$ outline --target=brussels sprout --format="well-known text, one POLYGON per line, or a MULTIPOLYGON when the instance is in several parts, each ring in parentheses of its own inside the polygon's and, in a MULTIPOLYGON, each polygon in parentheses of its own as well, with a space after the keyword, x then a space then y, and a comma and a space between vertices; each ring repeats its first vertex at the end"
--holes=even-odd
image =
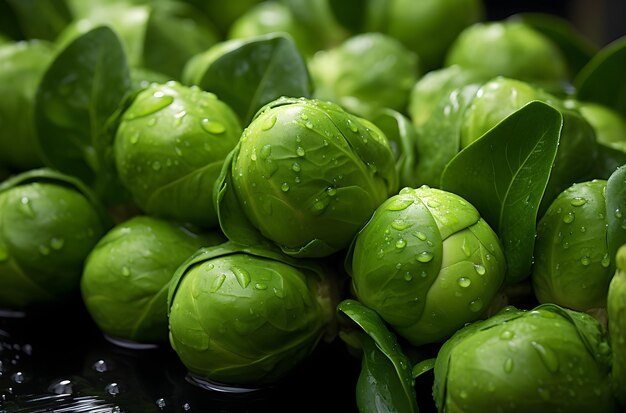
POLYGON ((616 256, 617 265, 617 269, 614 276, 611 281, 608 292, 607 306, 608 318, 608 327, 611 347, 613 351, 612 368, 612 376, 614 393, 620 404, 626 408, 626 395, 623 391, 626 385, 626 245, 622 245, 619 249, 616 256))
POLYGON ((478 319, 490 304, 504 280, 505 262, 499 239, 473 206, 455 194, 425 186, 415 189, 405 188, 379 206, 370 220, 357 235, 346 263, 351 274, 354 291, 360 301, 380 314, 382 318, 392 326, 397 333, 415 345, 440 342, 449 337, 464 324, 478 319))
POLYGON ((201 247, 215 245, 223 241, 221 234, 215 233, 200 235, 193 233, 181 226, 156 218, 145 216, 136 216, 114 227, 101 238, 86 259, 81 282, 82 297, 87 310, 101 331, 112 338, 144 343, 156 343, 167 342, 168 336, 167 305, 167 293, 169 282, 177 268, 188 258, 201 247))
POLYGON ((336 105, 315 100, 287 98, 276 100, 260 110, 244 132, 239 143, 226 160, 216 187, 218 216, 221 228, 230 240, 254 245, 261 235, 277 244, 287 255, 317 257, 326 256, 347 247, 361 226, 368 220, 372 213, 389 195, 397 190, 398 174, 395 168, 394 156, 384 135, 373 123, 349 114, 336 105))
POLYGON ((79 35, 101 25, 110 25, 119 36, 126 49, 130 67, 141 67, 165 74, 174 79, 179 79, 183 68, 188 59, 217 42, 218 36, 210 24, 194 6, 177 1, 158 1, 135 4, 127 2, 102 2, 95 7, 86 9, 81 17, 72 23, 61 33, 57 42, 63 45, 79 35))
POLYGON ((34 118, 34 104, 37 87, 45 70, 52 59, 53 50, 50 44, 42 41, 33 40, 11 43, 0 46, 0 94, 2 98, 0 102, 0 165, 15 170, 22 171, 43 165, 42 161, 37 151, 34 118))
POLYGON ((540 211, 544 211, 550 203, 561 192, 574 183, 593 178, 592 174, 594 169, 598 154, 595 135, 592 127, 577 110, 568 108, 561 100, 542 90, 522 81, 501 77, 497 77, 483 85, 476 93, 475 97, 464 112, 461 128, 461 146, 465 147, 476 140, 506 117, 526 104, 534 100, 545 102, 560 111, 564 119, 559 145, 553 169, 545 192, 540 211))
POLYGON ((615 407, 610 385, 611 351, 602 326, 591 316, 562 308, 551 304, 544 304, 530 311, 523 311, 510 307, 489 319, 472 324, 460 330, 442 346, 437 356, 435 367, 434 397, 439 412, 483 412, 487 411, 504 412, 613 412, 615 407))
POLYGON ((489 77, 502 76, 538 84, 545 88, 563 90, 563 84, 567 79, 567 65, 558 47, 550 40, 529 26, 517 21, 497 21, 477 23, 467 28, 462 32, 451 46, 446 57, 446 66, 457 64, 465 68, 480 72, 489 77))
POLYGON ((417 79, 419 69, 417 56, 393 37, 379 33, 366 33, 353 36, 337 47, 316 53, 308 64, 315 87, 315 98, 334 101, 352 113, 369 118, 375 111, 386 108, 404 111, 413 85, 417 79))
POLYGON ((95 198, 81 183, 70 177, 47 170, 41 169, 22 173, 4 182, 0 187, 0 307, 22 309, 59 302, 78 292, 83 263, 86 257, 108 226, 108 218, 95 198))
POLYGON ((611 261, 606 243, 607 235, 607 225, 605 191, 607 182, 603 179, 575 184, 560 194, 552 203, 538 224, 535 248, 535 261, 532 275, 532 279, 535 295, 541 303, 549 302, 580 311, 606 307, 606 299, 608 287, 614 271, 610 266, 611 261))
POLYGON ((419 56, 422 67, 426 72, 441 67, 446 52, 456 38, 465 28, 481 19, 484 14, 482 0, 390 0, 385 2, 373 1, 368 2, 365 31, 382 32, 400 40, 406 47, 414 52, 419 56))
POLYGON ((165 84, 154 84, 138 93, 123 115, 114 142, 115 161, 121 182, 129 190, 139 207, 148 214, 194 224, 203 227, 212 227, 218 223, 212 200, 212 189, 225 157, 238 141, 242 131, 238 119, 232 110, 212 94, 193 87, 189 88, 172 81, 165 84))
POLYGON ((236 20, 233 23, 228 32, 228 38, 233 39, 239 39, 248 38, 271 33, 282 32, 287 33, 293 38, 299 49, 305 55, 313 55, 317 48, 312 36, 298 23, 288 7, 284 4, 279 2, 262 2, 251 8, 236 20))
POLYGON ((460 88, 470 84, 482 84, 488 80, 485 76, 472 70, 462 68, 461 66, 455 65, 428 72, 415 83, 411 90, 408 106, 408 112, 414 124, 419 131, 428 121, 431 118, 439 103, 442 99, 460 88))
POLYGON ((302 259, 292 259, 272 249, 260 246, 247 248, 230 243, 218 246, 200 250, 177 270, 170 285, 168 298, 170 338, 171 345, 191 374, 203 380, 241 387, 267 385, 282 379, 312 352, 321 338, 328 333, 331 339, 333 334, 337 290, 332 275, 318 263, 302 259))

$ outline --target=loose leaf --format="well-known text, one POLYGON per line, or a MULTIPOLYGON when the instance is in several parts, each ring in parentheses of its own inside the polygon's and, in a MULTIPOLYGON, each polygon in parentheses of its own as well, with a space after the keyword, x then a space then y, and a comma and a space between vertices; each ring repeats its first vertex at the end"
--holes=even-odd
POLYGON ((599 51, 585 67, 581 71, 574 81, 574 85, 576 90, 576 98, 581 101, 594 102, 607 106, 626 116, 626 82, 624 82, 624 68, 626 68, 626 35, 614 41, 599 51))
POLYGON ((112 136, 107 131, 106 124, 130 88, 129 72, 123 47, 115 33, 107 27, 98 27, 77 38, 58 54, 44 75, 36 95, 35 119, 39 144, 45 164, 66 173, 75 176, 92 186, 99 196, 104 197, 107 193, 115 191, 116 181, 112 157, 112 136))
POLYGON ((610 272, 613 273, 616 267, 615 262, 617 252, 620 246, 626 244, 626 165, 623 165, 613 172, 607 181, 606 192, 606 212, 608 226, 607 231, 607 239, 608 251, 611 262, 610 272))
POLYGON ((367 335, 362 342, 364 351, 363 370, 357 386, 357 400, 360 412, 418 412, 414 382, 409 360, 403 352, 398 343, 395 335, 389 331, 380 316, 373 310, 366 307, 356 300, 348 299, 341 302, 338 306, 338 310, 344 313, 363 329, 367 335))
POLYGON ((244 125, 248 124, 258 109, 271 101, 283 96, 298 97, 311 97, 309 73, 305 61, 291 38, 284 35, 271 34, 243 42, 241 46, 227 52, 209 65, 197 85, 203 89, 214 93, 237 113, 244 125))
POLYGON ((507 266, 506 284, 514 284, 529 276, 532 260, 538 209, 548 181, 556 155, 562 124, 562 116, 557 110, 542 102, 533 101, 509 116, 453 158, 446 167, 442 176, 442 188, 460 195, 473 204, 502 240, 507 266))

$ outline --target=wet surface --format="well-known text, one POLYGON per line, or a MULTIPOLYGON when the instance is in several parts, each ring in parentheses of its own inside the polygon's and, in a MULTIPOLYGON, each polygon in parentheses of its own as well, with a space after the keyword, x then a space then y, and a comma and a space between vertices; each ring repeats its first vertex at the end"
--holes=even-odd
POLYGON ((340 340, 330 344, 322 343, 305 363, 284 382, 270 388, 237 394, 216 390, 207 390, 191 383, 186 371, 171 348, 167 347, 140 350, 123 348, 106 340, 88 317, 80 304, 69 304, 62 307, 24 314, 0 314, 0 413, 44 413, 84 412, 95 413, 198 412, 232 413, 241 412, 356 412, 354 389, 360 368, 360 362, 349 355, 340 340))

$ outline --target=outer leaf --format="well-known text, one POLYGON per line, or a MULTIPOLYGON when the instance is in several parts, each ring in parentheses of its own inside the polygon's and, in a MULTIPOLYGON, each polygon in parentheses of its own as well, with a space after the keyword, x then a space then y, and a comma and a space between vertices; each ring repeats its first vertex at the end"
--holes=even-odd
POLYGON ((272 35, 260 36, 244 43, 239 47, 225 54, 217 59, 207 68, 198 85, 205 90, 215 93, 220 99, 225 102, 238 114, 244 125, 248 124, 258 109, 271 101, 283 96, 304 97, 311 97, 309 73, 305 61, 291 38, 284 35, 272 35))
POLYGON ((370 336, 363 340, 364 352, 363 370, 357 388, 357 395, 360 412, 418 412, 414 382, 410 366, 410 361, 402 351, 394 334, 389 331, 378 314, 355 300, 348 299, 341 302, 338 306, 338 310, 344 313, 363 329, 370 336), (369 342, 370 337, 373 343, 369 342), (386 356, 386 360, 381 357, 386 356))
POLYGON ((123 48, 116 34, 107 27, 98 27, 77 38, 61 51, 45 73, 37 93, 35 113, 35 118, 39 144, 46 164, 68 174, 76 176, 89 185, 93 187, 98 195, 103 196, 114 184, 115 178, 111 153, 112 136, 106 133, 106 123, 130 89, 130 81, 127 63, 123 48))
POLYGON ((511 284, 521 281, 530 274, 538 209, 548 181, 556 154, 563 121, 562 116, 557 110, 542 102, 533 101, 509 116, 476 141, 464 149, 447 164, 442 176, 442 188, 462 196, 475 206, 486 221, 491 225, 501 238, 507 263, 507 273, 505 282, 511 284))
POLYGON ((574 85, 576 90, 576 98, 581 101, 596 102, 607 106, 626 116, 626 84, 623 80, 626 63, 626 36, 623 36, 601 49, 581 71, 574 81, 574 85))
POLYGON ((610 267, 612 272, 616 269, 615 262, 618 249, 626 243, 626 164, 615 170, 608 179, 606 189, 606 204, 608 228, 607 229, 607 242, 609 257, 611 257, 611 262, 610 267))

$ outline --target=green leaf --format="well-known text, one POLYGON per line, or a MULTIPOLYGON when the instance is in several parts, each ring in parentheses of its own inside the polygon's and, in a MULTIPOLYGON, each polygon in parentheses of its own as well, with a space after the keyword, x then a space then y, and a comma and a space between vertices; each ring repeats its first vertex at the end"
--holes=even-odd
POLYGON ((65 0, 49 0, 45 1, 31 0, 6 0, 11 6, 17 18, 21 31, 27 39, 42 39, 54 41, 73 18, 65 0))
POLYGON ((123 47, 115 33, 107 27, 98 27, 77 38, 58 54, 44 75, 36 95, 35 119, 39 144, 46 165, 77 177, 93 188, 99 197, 108 198, 110 193, 119 193, 112 155, 112 135, 107 132, 107 122, 114 113, 130 89, 130 76, 123 47))
POLYGON ((576 98, 581 101, 594 102, 607 106, 626 116, 626 82, 624 82, 624 69, 626 66, 626 36, 623 36, 601 49, 581 71, 574 81, 574 86, 576 90, 576 98))
POLYGON ((408 118, 395 110, 389 109, 384 109, 372 118, 373 123, 383 131, 393 152, 397 170, 399 175, 399 184, 401 188, 406 186, 415 187, 417 183, 418 178, 416 170, 417 166, 417 133, 414 126, 408 118))
POLYGON ((531 12, 520 14, 514 17, 520 18, 522 22, 538 31, 555 43, 562 53, 567 63, 569 73, 571 78, 574 78, 579 72, 593 57, 597 51, 597 47, 588 39, 576 30, 572 23, 567 20, 557 16, 544 13, 536 13, 531 12))
POLYGON ((608 226, 607 231, 607 243, 609 256, 611 260, 610 270, 611 274, 616 269, 615 261, 618 249, 622 245, 626 244, 626 165, 623 165, 613 172, 607 181, 606 192, 606 212, 608 226))
POLYGON ((465 198, 477 208, 481 215, 498 234, 502 241, 507 265, 506 283, 513 284, 525 279, 529 274, 532 261, 538 209, 547 185, 555 158, 562 126, 562 116, 557 110, 542 102, 533 101, 512 114, 454 157, 446 167, 442 176, 442 188, 465 198))
POLYGON ((270 34, 242 42, 241 46, 227 52, 211 63, 206 69, 199 82, 198 86, 207 91, 213 92, 236 112, 244 125, 248 124, 258 109, 270 102, 282 96, 299 97, 311 97, 309 73, 305 61, 291 38, 285 35, 270 34))
POLYGON ((357 385, 357 401, 360 412, 418 412, 414 382, 409 360, 403 352, 394 334, 388 330, 380 316, 373 310, 366 307, 356 300, 348 299, 341 302, 338 306, 338 310, 344 313, 363 329, 368 336, 362 341, 364 352, 363 369, 357 385))
POLYGON ((418 159, 416 176, 418 180, 418 186, 423 184, 433 187, 439 187, 442 174, 447 163, 458 153, 461 148, 460 130, 466 108, 472 101, 480 84, 470 84, 454 91, 440 100, 434 110, 433 114, 419 130, 417 145, 418 159))

